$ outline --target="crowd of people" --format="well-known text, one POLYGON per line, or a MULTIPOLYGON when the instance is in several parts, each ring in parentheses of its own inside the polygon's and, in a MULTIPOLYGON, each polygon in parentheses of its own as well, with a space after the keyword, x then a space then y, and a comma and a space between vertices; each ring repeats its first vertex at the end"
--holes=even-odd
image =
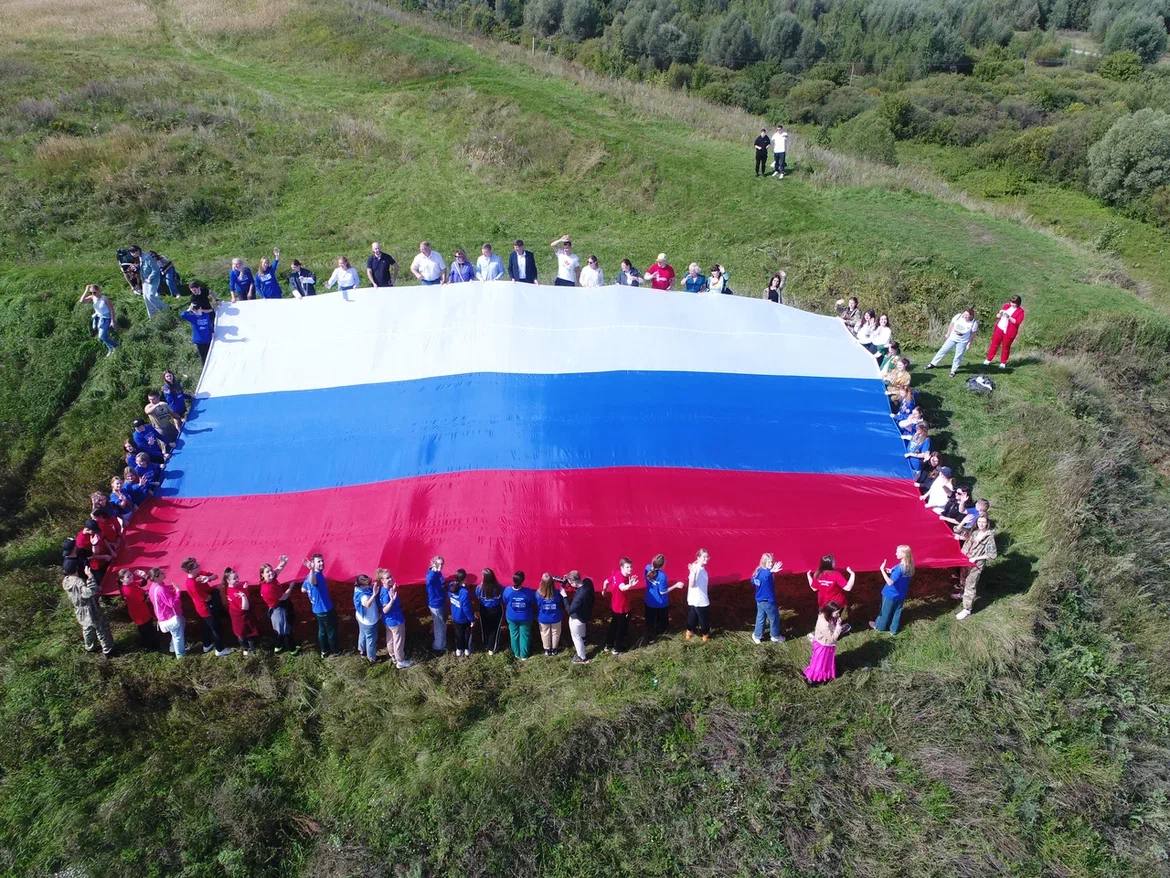
MULTIPOLYGON (((701 549, 688 567, 687 579, 670 584, 662 554, 654 557, 637 577, 628 557, 597 588, 574 570, 559 578, 545 571, 534 589, 519 570, 504 587, 490 568, 483 569, 475 585, 462 568, 444 578, 444 559, 436 556, 424 580, 433 625, 432 650, 447 651, 449 625, 456 657, 471 656, 477 627, 481 649, 491 655, 506 644, 520 661, 532 655, 532 627, 535 623, 546 656, 559 652, 562 624, 568 625, 576 662, 586 662, 585 638, 597 593, 611 601, 604 651, 620 655, 627 647, 634 592, 643 592, 645 630, 652 641, 667 632, 670 591, 685 589, 688 615, 684 637, 707 641, 711 634, 706 551, 701 549)), ((284 557, 262 566, 251 585, 230 567, 219 577, 189 558, 181 565, 186 581, 178 587, 159 569, 118 571, 119 592, 146 648, 156 648, 158 631, 170 635, 169 651, 180 657, 186 653, 186 626, 181 595, 186 594, 202 629, 203 652, 230 655, 221 619, 226 612, 235 641, 245 655, 258 647, 260 608, 266 609, 275 652, 294 650, 292 595, 298 585, 279 582, 288 558, 284 557)), ((110 491, 91 494, 91 515, 76 536, 64 543, 64 587, 75 609, 86 649, 111 654, 113 643, 97 588, 121 545, 123 530, 138 507, 157 489, 191 403, 173 371, 166 370, 159 389, 150 391, 124 445, 125 469, 111 479, 110 491)), ((928 422, 888 315, 864 310, 853 297, 836 303, 836 313, 861 346, 874 357, 892 402, 892 417, 906 445, 905 456, 924 505, 950 526, 971 566, 959 575, 960 621, 971 615, 983 567, 997 556, 996 534, 986 499, 977 500, 932 445, 928 422)), ((380 625, 386 628, 385 652, 398 667, 406 668, 405 617, 393 575, 381 567, 372 576, 359 575, 352 585, 359 654, 377 661, 380 625)), ((813 684, 834 678, 835 642, 848 631, 848 594, 855 584, 853 571, 838 572, 831 554, 806 579, 817 596, 818 610, 806 679, 813 684)), ((459 247, 450 265, 424 240, 408 269, 422 286, 490 279, 535 283, 539 275, 534 255, 516 240, 506 269, 487 243, 473 266, 459 247)), ((299 589, 307 598, 317 624, 317 644, 323 657, 339 654, 337 620, 320 555, 311 556, 299 589)), ((893 569, 882 563, 881 610, 869 627, 896 635, 915 566, 910 546, 899 545, 893 569)), ((253 269, 234 258, 227 282, 232 301, 282 297, 279 248, 253 269)), ((783 565, 765 552, 752 579, 757 607, 753 642, 784 641, 773 579, 783 565)), ((582 268, 568 235, 552 240, 557 285, 600 286, 605 274, 592 255, 582 268)), ((193 341, 205 362, 213 333, 216 299, 203 283, 190 282, 191 303, 180 316, 191 325, 193 341)), ((954 376, 979 327, 974 308, 966 308, 951 320, 942 346, 925 368, 934 368, 950 352, 954 376)), ((998 353, 1004 368, 1025 313, 1016 295, 999 309, 985 365, 998 353)), ((672 290, 677 276, 663 253, 643 273, 622 259, 618 283, 672 290)), ((90 284, 80 299, 93 305, 93 330, 111 354, 115 350, 113 305, 98 285, 90 284)), ((689 292, 731 293, 726 268, 716 263, 706 275, 692 262, 678 287, 689 292)), ((135 247, 128 251, 141 262, 139 272, 150 315, 167 307, 158 296, 158 256, 135 247)), ((395 285, 399 263, 375 241, 365 267, 367 283, 375 288, 395 285)), ((287 279, 295 297, 316 295, 316 274, 296 259, 287 279)), ((325 286, 347 292, 362 285, 362 278, 343 256, 325 286)), ((778 270, 770 277, 763 297, 782 304, 787 273, 778 270)), ((177 274, 167 284, 177 290, 177 274)))

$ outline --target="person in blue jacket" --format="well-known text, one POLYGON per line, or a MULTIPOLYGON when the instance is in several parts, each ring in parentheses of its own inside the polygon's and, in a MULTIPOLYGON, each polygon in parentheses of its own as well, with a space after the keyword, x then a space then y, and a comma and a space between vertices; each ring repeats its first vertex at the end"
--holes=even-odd
POLYGON ((441 556, 435 556, 426 575, 425 584, 427 603, 432 617, 433 633, 432 649, 437 655, 446 652, 446 610, 448 599, 442 572, 444 560, 441 556))
POLYGON ((403 669, 411 667, 413 663, 406 658, 405 647, 405 616, 395 581, 389 570, 378 567, 376 578, 379 589, 379 601, 386 630, 388 657, 395 662, 397 669, 403 669))
POLYGON ((566 593, 564 586, 554 580, 550 573, 545 572, 542 576, 541 581, 536 591, 537 611, 537 620, 545 656, 551 656, 559 652, 559 644, 564 613, 564 600, 566 593))
POLYGON ((462 568, 458 568, 448 586, 448 598, 455 642, 455 656, 460 657, 471 656, 471 628, 474 622, 474 611, 470 590, 466 583, 466 571, 462 568))
POLYGON ((279 265, 280 250, 274 247, 273 258, 271 262, 265 257, 261 259, 255 275, 255 288, 259 298, 272 299, 282 298, 283 292, 277 273, 279 265))
POLYGON ((372 664, 377 661, 378 630, 382 615, 378 602, 378 596, 372 581, 368 575, 360 574, 355 579, 353 599, 355 617, 359 630, 357 649, 359 654, 363 656, 372 664))
POLYGON ((869 626, 875 630, 895 634, 899 631, 902 611, 914 572, 914 564, 911 546, 903 544, 896 547, 896 556, 899 562, 892 570, 888 569, 886 561, 881 562, 880 571, 886 584, 881 591, 882 601, 881 608, 877 620, 869 622, 869 626))
POLYGON ((488 655, 492 655, 498 650, 503 610, 503 590, 492 568, 484 568, 481 573, 481 580, 475 591, 475 596, 479 604, 480 628, 483 645, 488 655))
POLYGON ((785 639, 781 632, 781 624, 774 586, 773 576, 781 571, 783 564, 775 561, 772 553, 763 553, 759 565, 752 578, 754 588, 757 611, 752 639, 755 644, 762 643, 765 621, 770 625, 770 638, 772 642, 783 642, 785 639))
POLYGON ((524 587, 525 574, 518 570, 513 577, 513 585, 504 590, 503 595, 512 651, 519 660, 526 661, 530 655, 531 633, 531 626, 537 614, 537 604, 535 592, 531 589, 524 587))
POLYGON ((302 591, 308 596, 318 628, 318 643, 322 659, 339 653, 337 637, 336 615, 329 592, 327 579, 324 575, 324 559, 320 553, 315 553, 303 562, 309 572, 302 584, 302 591))
POLYGON ((646 591, 644 600, 645 604, 646 634, 651 641, 655 640, 667 631, 669 623, 668 615, 669 609, 669 591, 683 587, 681 583, 670 586, 664 567, 666 558, 660 552, 644 568, 646 591))

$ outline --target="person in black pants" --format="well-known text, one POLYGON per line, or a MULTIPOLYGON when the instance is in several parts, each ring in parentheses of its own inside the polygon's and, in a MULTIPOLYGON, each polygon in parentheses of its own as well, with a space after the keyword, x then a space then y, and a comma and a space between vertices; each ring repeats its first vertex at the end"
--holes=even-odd
POLYGON ((755 176, 767 176, 768 156, 768 151, 771 144, 771 140, 767 133, 767 129, 763 128, 754 142, 755 152, 755 176))

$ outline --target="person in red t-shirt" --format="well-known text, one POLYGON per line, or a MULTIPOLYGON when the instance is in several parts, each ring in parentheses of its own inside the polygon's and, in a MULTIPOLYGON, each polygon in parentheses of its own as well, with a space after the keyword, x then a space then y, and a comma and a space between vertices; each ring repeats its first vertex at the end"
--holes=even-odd
POLYGON ((260 633, 252 609, 252 601, 247 583, 241 581, 233 568, 227 567, 224 572, 223 579, 226 590, 228 612, 233 631, 245 656, 255 649, 255 641, 260 633))
POLYGON ((294 651, 296 647, 293 638, 293 613, 291 599, 293 585, 282 585, 277 578, 287 564, 288 556, 283 554, 279 558, 277 565, 265 564, 260 567, 260 595, 269 612, 269 617, 276 639, 275 652, 294 651))
POLYGON ((835 569, 835 558, 832 554, 822 557, 817 570, 806 573, 810 588, 817 594, 818 610, 823 609, 828 602, 835 602, 844 608, 848 606, 846 593, 852 590, 855 580, 855 574, 851 567, 845 567, 848 579, 835 569))
POLYGON ((101 521, 90 518, 75 537, 75 546, 78 559, 84 561, 93 573, 95 579, 100 583, 115 554, 115 550, 107 540, 104 535, 101 521))
POLYGON ((633 575, 632 561, 627 557, 622 557, 619 562, 619 569, 602 583, 602 595, 610 593, 612 617, 607 633, 605 651, 616 655, 625 652, 631 605, 629 592, 640 587, 639 578, 633 575))
POLYGON ((153 612, 144 588, 136 580, 134 572, 130 569, 123 569, 118 572, 120 592, 125 602, 130 619, 137 627, 142 647, 147 651, 155 651, 158 647, 157 635, 153 612))
POLYGON ((672 289, 673 284, 676 274, 674 269, 667 261, 665 253, 659 253, 656 262, 652 264, 645 274, 645 279, 651 282, 651 287, 656 290, 666 291, 672 289))
POLYGON ((214 650, 217 657, 229 655, 233 650, 224 646, 219 624, 223 611, 222 598, 218 587, 212 584, 217 575, 201 570, 197 561, 194 557, 188 557, 179 566, 187 574, 184 589, 204 626, 203 653, 214 650))

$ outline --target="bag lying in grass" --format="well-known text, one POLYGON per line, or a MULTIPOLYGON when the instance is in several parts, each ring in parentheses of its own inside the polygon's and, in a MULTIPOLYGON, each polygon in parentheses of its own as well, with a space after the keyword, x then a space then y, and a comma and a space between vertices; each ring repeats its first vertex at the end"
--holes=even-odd
POLYGON ((988 376, 980 375, 970 378, 966 383, 967 388, 974 393, 981 395, 990 395, 995 388, 994 382, 988 376))

